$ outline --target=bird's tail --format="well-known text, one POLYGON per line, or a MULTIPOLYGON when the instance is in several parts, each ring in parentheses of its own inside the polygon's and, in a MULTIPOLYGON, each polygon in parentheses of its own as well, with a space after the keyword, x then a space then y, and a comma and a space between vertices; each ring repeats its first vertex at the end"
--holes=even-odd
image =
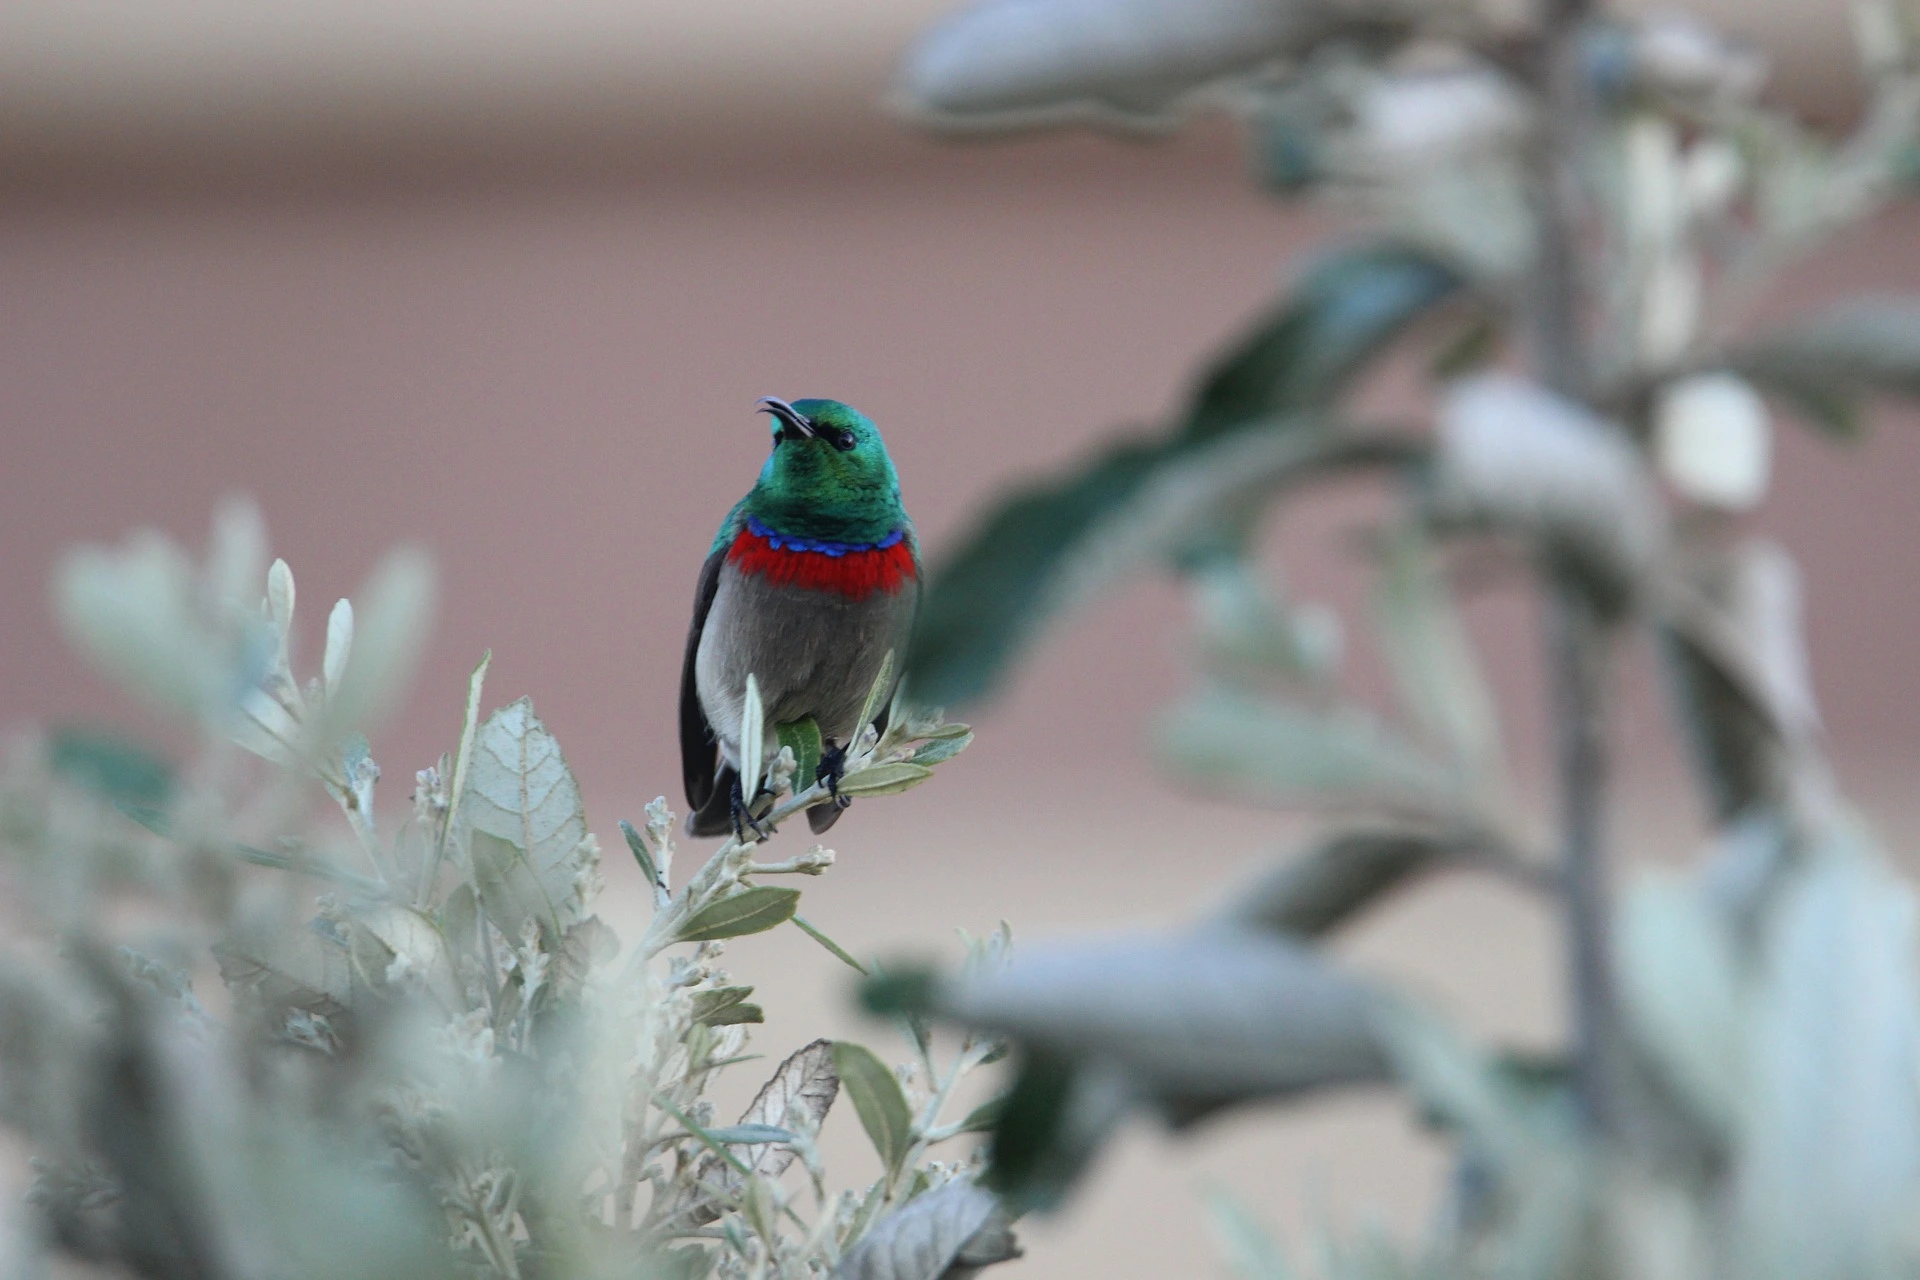
POLYGON ((704 838, 733 834, 731 799, 736 786, 737 772, 730 766, 723 765, 704 804, 687 815, 686 830, 691 837, 704 838))

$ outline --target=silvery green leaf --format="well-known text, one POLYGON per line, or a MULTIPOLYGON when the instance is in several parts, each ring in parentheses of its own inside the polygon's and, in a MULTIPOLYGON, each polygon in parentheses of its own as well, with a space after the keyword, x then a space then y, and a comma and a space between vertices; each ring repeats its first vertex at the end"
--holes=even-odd
POLYGON ((913 1144, 913 1118, 899 1081, 891 1069, 865 1047, 848 1041, 835 1041, 832 1049, 834 1070, 851 1101, 874 1148, 879 1155, 889 1179, 897 1174, 913 1144))
POLYGON ((1920 1172, 1920 990, 1916 982, 1913 892, 1885 867, 1864 837, 1841 826, 1810 852, 1767 918, 1748 1044, 1750 1059, 1733 1203, 1741 1231, 1741 1274, 1763 1277, 1879 1274, 1907 1219, 1920 1172))
POLYGON ((765 747, 764 707, 756 677, 750 672, 746 678, 740 721, 738 766, 744 792, 749 801, 759 793, 765 775, 763 754, 765 747))
POLYGON ((909 54, 899 92, 907 109, 928 122, 950 126, 1018 126, 1080 118, 1156 124, 1194 88, 1301 51, 1344 28, 1382 24, 1392 11, 1390 5, 1333 0, 975 0, 933 27, 909 54))
POLYGON ((795 1134, 785 1129, 769 1125, 744 1123, 724 1128, 708 1129, 708 1136, 717 1142, 727 1145, 752 1145, 791 1144, 795 1139, 795 1134))
POLYGON ((991 1193, 967 1181, 956 1181, 921 1195, 874 1223, 834 1273, 836 1280, 968 1280, 985 1267, 1020 1256, 1012 1234, 1010 1218, 991 1193))
POLYGON ((891 794, 905 791, 932 777, 934 772, 920 763, 893 762, 873 766, 847 776, 839 784, 840 793, 847 796, 869 796, 891 794))
POLYGON ((962 1022, 1002 1033, 1039 1050, 1115 1062, 1164 1103, 1182 1109, 1382 1079, 1388 1066, 1373 1026, 1374 992, 1306 947, 1281 938, 1214 925, 1196 934, 1126 937, 1023 949, 999 969, 979 973, 952 985, 940 997, 941 1012, 962 1022))
POLYGON ((708 904, 692 914, 675 933, 675 942, 710 941, 764 932, 784 923, 794 915, 800 896, 800 890, 774 886, 759 885, 748 887, 708 904))
POLYGON ((1435 500, 1438 511, 1448 517, 1517 530, 1535 538, 1544 549, 1566 557, 1615 590, 1628 589, 1651 566, 1665 537, 1662 511, 1638 455, 1621 428, 1537 384, 1510 375, 1490 373, 1460 379, 1447 388, 1439 410, 1435 500))
POLYGON ((1714 1132, 1730 1138, 1735 1130, 1747 1073, 1743 1050, 1746 1004, 1735 944, 1727 919, 1693 882, 1648 874, 1632 887, 1616 914, 1615 966, 1619 996, 1629 1029, 1641 1049, 1697 1118, 1714 1132))
POLYGON ((464 823, 474 834, 475 876, 487 914, 508 938, 517 938, 524 919, 535 918, 550 942, 586 915, 583 851, 588 838, 581 794, 556 740, 534 713, 531 700, 523 698, 489 716, 476 736, 467 782, 460 801, 464 823))
POLYGON ((359 603, 352 607, 352 650, 328 698, 325 724, 318 729, 322 742, 332 742, 354 728, 367 728, 373 719, 391 709, 415 671, 426 644, 437 595, 437 576, 430 556, 419 548, 401 547, 387 554, 354 595, 359 603))
POLYGON ((474 748, 480 724, 479 713, 485 678, 490 665, 491 649, 485 651, 469 678, 460 737, 454 756, 446 793, 448 804, 435 837, 431 861, 421 874, 416 896, 423 903, 431 898, 448 842, 459 828, 474 748))
POLYGON ((435 922, 410 908, 393 904, 377 904, 353 913, 349 921, 350 952, 371 985, 377 987, 410 981, 418 982, 450 1014, 465 1013, 466 999, 446 942, 435 922))
POLYGON ((474 831, 468 841, 473 885, 486 918, 509 939, 517 939, 528 922, 532 920, 550 947, 585 916, 584 874, 597 859, 597 846, 589 835, 554 863, 541 863, 508 840, 483 831, 474 831))
POLYGON ((344 1012, 350 999, 353 982, 349 954, 343 942, 312 927, 245 939, 235 938, 216 946, 214 953, 224 982, 238 993, 245 993, 270 1010, 301 1009, 331 1017, 344 1012))
POLYGON ((974 739, 971 731, 920 743, 914 749, 910 762, 924 766, 932 766, 952 758, 967 748, 974 739))
MULTIPOLYGON (((787 1134, 786 1138, 741 1144, 732 1154, 749 1173, 768 1179, 779 1178, 797 1157, 790 1138, 797 1129, 816 1133, 839 1093, 840 1082, 835 1070, 833 1041, 822 1039, 810 1043, 785 1059, 742 1114, 735 1131, 762 1129, 787 1134)), ((744 1180, 742 1174, 711 1154, 700 1160, 698 1181, 738 1189, 744 1180)), ((698 1224, 710 1223, 720 1216, 718 1209, 697 1194, 685 1201, 687 1215, 698 1224)))
POLYGON ((862 706, 856 734, 871 725, 884 707, 893 690, 896 661, 894 650, 888 649, 884 655, 862 706))
POLYGON ((1398 526, 1384 540, 1374 604, 1380 642, 1401 698, 1419 728, 1436 744, 1445 747, 1464 777, 1479 789, 1500 790, 1504 762, 1496 708, 1447 584, 1422 529, 1411 523, 1398 526))
POLYGON ((746 1022, 758 1023, 764 1021, 764 1013, 760 1006, 746 1002, 754 989, 748 986, 730 986, 696 991, 693 996, 693 1021, 711 1026, 729 1025, 746 1022))
POLYGON ((345 672, 352 648, 354 624, 352 604, 346 598, 336 602, 328 617, 323 662, 323 687, 329 699, 336 695, 345 672))
POLYGON ((650 888, 656 889, 661 887, 661 878, 650 851, 638 830, 629 821, 622 819, 619 824, 624 838, 650 888))
POLYGON ((1158 754, 1180 776, 1207 789, 1272 804, 1379 802, 1430 813, 1455 813, 1463 803, 1458 784, 1444 768, 1355 708, 1325 712, 1254 697, 1216 692, 1198 695, 1160 718, 1156 733, 1158 754))
POLYGON ((1230 894, 1217 916, 1222 921, 1241 928, 1268 929, 1309 938, 1328 933, 1410 880, 1464 852, 1462 835, 1410 826, 1383 826, 1338 832, 1317 839, 1305 849, 1276 864, 1230 894))
MULTIPOLYGON (((798 1126, 817 1131, 839 1093, 839 1080, 835 1070, 833 1041, 816 1040, 785 1059, 740 1117, 740 1126, 756 1125, 790 1130, 798 1126)), ((768 1177, 778 1177, 794 1159, 793 1151, 785 1147, 765 1146, 737 1153, 752 1171, 768 1177)))

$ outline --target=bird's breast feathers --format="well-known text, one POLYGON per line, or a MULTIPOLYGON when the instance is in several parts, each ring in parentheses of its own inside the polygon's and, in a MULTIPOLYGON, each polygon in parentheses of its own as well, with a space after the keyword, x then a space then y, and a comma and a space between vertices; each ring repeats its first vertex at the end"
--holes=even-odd
POLYGON ((861 544, 797 537, 776 531, 751 516, 743 521, 728 550, 727 560, 742 574, 764 578, 770 586, 787 586, 838 594, 857 602, 879 593, 892 595, 918 578, 914 552, 904 529, 896 529, 878 542, 861 544))

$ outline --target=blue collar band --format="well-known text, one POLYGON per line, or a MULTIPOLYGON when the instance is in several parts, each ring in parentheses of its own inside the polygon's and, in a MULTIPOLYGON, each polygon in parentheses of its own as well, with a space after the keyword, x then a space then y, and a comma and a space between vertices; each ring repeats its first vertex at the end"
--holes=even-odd
POLYGON ((899 543, 904 536, 904 528, 896 528, 879 541, 871 543, 849 543, 799 537, 779 532, 766 525, 750 514, 746 521, 749 531, 767 540, 774 549, 814 552, 836 557, 855 552, 863 552, 888 549, 899 543))

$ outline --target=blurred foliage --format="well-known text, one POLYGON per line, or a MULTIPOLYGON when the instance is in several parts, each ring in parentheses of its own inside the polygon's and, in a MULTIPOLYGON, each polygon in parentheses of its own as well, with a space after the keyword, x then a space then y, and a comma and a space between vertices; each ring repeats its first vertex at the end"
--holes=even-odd
MULTIPOLYGON (((989 694, 1041 631, 1099 592, 1155 568, 1175 573, 1191 593, 1197 687, 1155 725, 1154 748, 1180 781, 1260 806, 1320 810, 1326 825, 1187 930, 1034 946, 992 971, 893 970, 868 984, 868 1004, 1007 1037, 1013 1077, 994 1108, 990 1184, 1016 1209, 1052 1207, 1072 1193, 1118 1125, 1141 1112, 1181 1127, 1243 1103, 1385 1084, 1452 1142, 1458 1168, 1437 1230, 1418 1243, 1325 1232, 1310 1269, 1325 1277, 1882 1277, 1920 1274, 1920 1067, 1912 895, 1836 792, 1806 668, 1798 575, 1789 554, 1747 527, 1770 482, 1776 409, 1830 436, 1853 436, 1870 396, 1920 394, 1920 298, 1856 297, 1758 332, 1748 318, 1783 267, 1877 213, 1912 181, 1920 140, 1920 11, 1908 0, 1856 0, 1851 14, 1868 94, 1848 134, 1822 137, 1767 101, 1765 57, 1686 12, 1614 15, 1592 0, 1545 0, 1521 9, 1457 0, 978 0, 931 29, 906 61, 897 97, 915 120, 946 130, 1027 130, 1069 123, 1163 131, 1208 108, 1241 118, 1253 177, 1279 199, 1313 201, 1347 227, 1205 371, 1174 420, 999 500, 936 566, 909 664, 917 688, 951 702, 989 694), (1544 1059, 1479 1044, 1410 994, 1352 972, 1319 944, 1384 899, 1445 868, 1490 874, 1562 907, 1577 1015, 1568 1046, 1544 1059), (1686 873, 1640 874, 1613 896, 1595 831, 1615 670, 1632 632, 1653 635, 1710 820, 1704 856, 1686 873), (1323 605, 1289 598, 1257 534, 1287 498, 1359 466, 1390 501, 1362 539, 1373 584, 1365 630, 1393 684, 1391 706, 1368 705, 1345 688, 1342 621, 1323 605), (1543 599, 1555 684, 1561 829, 1517 798, 1462 602, 1484 581, 1531 583, 1543 599), (1400 421, 1358 421, 1354 394, 1389 371, 1425 370, 1431 394, 1400 421)), ((1249 1206, 1270 1188, 1214 1188, 1207 1203, 1227 1263, 1250 1280, 1301 1275, 1249 1206)))
MULTIPOLYGON (((32 1278, 79 1260, 121 1275, 191 1280, 255 1277, 794 1278, 939 1280, 1016 1256, 1007 1212, 977 1181, 967 1122, 946 1115, 965 1076, 1000 1050, 993 1037, 965 1034, 949 1057, 904 1022, 914 1062, 897 1070, 857 1043, 818 1041, 786 1056, 734 1124, 716 1116, 711 1093, 723 1074, 749 1068, 748 1031, 766 1012, 722 966, 726 941, 795 921, 801 892, 766 880, 825 873, 834 855, 822 847, 769 863, 752 837, 730 840, 676 885, 674 820, 661 799, 621 829, 652 893, 652 922, 626 946, 597 913, 601 852, 567 758, 526 697, 484 713, 487 658, 472 673, 454 749, 414 776, 410 806, 385 814, 368 737, 422 653, 434 582, 430 561, 404 548, 328 615, 318 674, 294 674, 295 582, 249 505, 228 503, 200 560, 158 533, 73 552, 57 575, 55 597, 73 641, 137 695, 181 717, 195 750, 179 767, 112 732, 71 730, 17 738, 0 767, 0 1118, 29 1144, 35 1177, 25 1203, 0 1212, 0 1273, 32 1278), (815 1136, 842 1095, 873 1139, 880 1177, 851 1187, 830 1183, 815 1136), (195 985, 212 980, 222 989, 204 1004, 195 985)), ((852 747, 842 788, 866 796, 905 789, 967 744, 966 728, 900 704, 852 747)), ((761 821, 771 828, 824 796, 787 745, 769 765, 761 821)), ((1007 951, 1004 931, 972 945, 970 964, 995 968, 1007 951)), ((855 963, 835 942, 805 926, 833 956, 855 963)))

